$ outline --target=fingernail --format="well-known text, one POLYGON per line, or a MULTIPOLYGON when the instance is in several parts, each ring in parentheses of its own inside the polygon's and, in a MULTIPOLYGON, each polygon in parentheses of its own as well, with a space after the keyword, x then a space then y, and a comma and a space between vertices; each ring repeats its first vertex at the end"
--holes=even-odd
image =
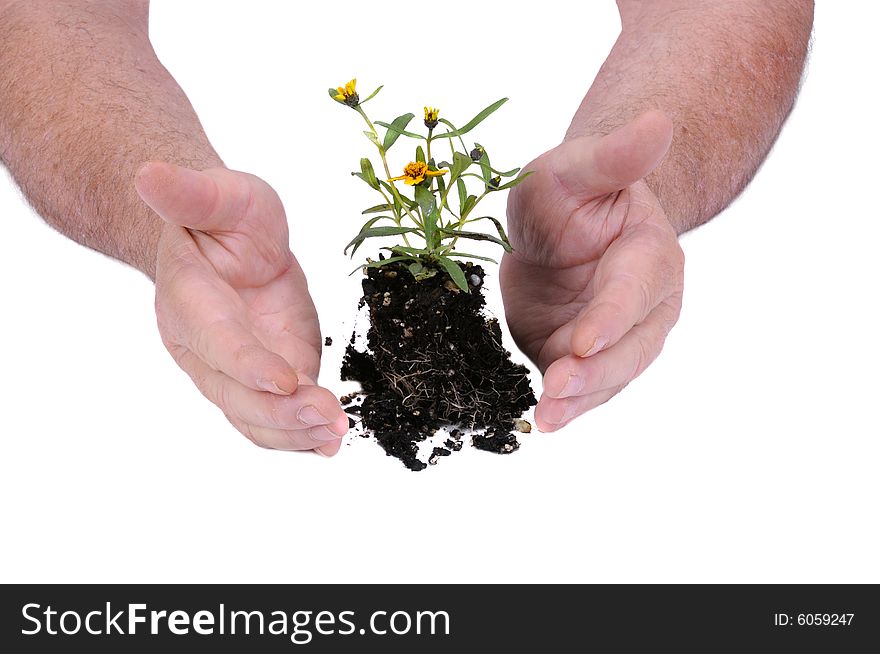
POLYGON ((591 346, 582 354, 580 356, 584 357, 588 357, 600 351, 607 345, 608 341, 608 337, 597 337, 593 342, 591 346))
POLYGON ((298 420, 306 426, 324 425, 330 422, 314 405, 306 405, 299 410, 297 414, 298 420))
POLYGON ((308 434, 313 440, 320 441, 331 441, 338 440, 341 436, 336 435, 325 426, 321 426, 313 427, 308 430, 308 434))
POLYGON ((286 391, 277 385, 277 383, 273 380, 258 380, 257 384, 259 388, 265 391, 280 395, 291 395, 290 391, 286 391))
POLYGON ((569 373, 567 381, 557 396, 559 398, 564 398, 574 396, 580 393, 584 385, 584 379, 578 375, 573 373, 569 373))

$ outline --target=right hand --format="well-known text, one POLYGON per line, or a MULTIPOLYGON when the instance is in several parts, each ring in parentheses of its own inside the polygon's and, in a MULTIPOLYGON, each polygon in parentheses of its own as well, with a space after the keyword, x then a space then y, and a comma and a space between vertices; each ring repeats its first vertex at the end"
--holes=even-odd
POLYGON ((206 397, 221 408, 231 424, 260 447, 284 450, 314 450, 328 457, 337 453, 349 423, 334 394, 316 385, 321 353, 320 328, 304 275, 288 246, 288 227, 283 207, 275 191, 267 183, 249 174, 217 168, 199 172, 165 163, 149 162, 140 169, 134 182, 139 195, 164 221, 156 261, 156 309, 160 333, 168 351, 206 397))

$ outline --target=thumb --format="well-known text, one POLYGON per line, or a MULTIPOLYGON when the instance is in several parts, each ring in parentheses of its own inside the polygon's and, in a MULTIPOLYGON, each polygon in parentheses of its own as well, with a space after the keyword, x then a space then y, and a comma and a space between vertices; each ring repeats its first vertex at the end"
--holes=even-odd
POLYGON ((672 121, 663 112, 651 110, 642 114, 613 132, 598 139, 591 136, 578 137, 565 142, 554 150, 549 163, 551 171, 569 192, 585 200, 597 197, 620 190, 634 183, 648 174, 657 166, 666 154, 672 141, 673 129, 672 121))
POLYGON ((215 168, 202 171, 197 171, 164 162, 147 162, 140 168, 135 177, 134 185, 141 199, 165 221, 180 226, 203 231, 223 231, 233 229, 245 215, 251 199, 251 187, 244 175, 222 168, 215 168))

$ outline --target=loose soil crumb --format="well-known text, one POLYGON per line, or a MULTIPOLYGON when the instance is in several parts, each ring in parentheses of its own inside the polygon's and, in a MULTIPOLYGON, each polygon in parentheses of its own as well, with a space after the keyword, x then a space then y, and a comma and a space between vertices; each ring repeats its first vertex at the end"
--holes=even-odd
POLYGON ((332 346, 333 342, 332 337, 328 336, 324 338, 324 345, 327 346, 332 346))
MULTIPOLYGON (((486 277, 482 267, 469 263, 460 265, 469 283, 469 294, 460 291, 445 274, 417 282, 405 266, 396 264, 370 269, 362 282, 364 293, 359 306, 368 305, 370 320, 365 353, 354 348, 355 335, 349 340, 342 366, 342 379, 360 382, 365 396, 362 405, 346 407, 346 411, 360 416, 365 435, 373 434, 386 453, 399 459, 411 470, 419 471, 462 448, 462 429, 474 434, 472 441, 476 448, 507 455, 520 447, 513 432, 522 413, 537 402, 525 366, 513 363, 501 340, 501 331, 497 320, 483 315, 485 300, 481 291, 486 277), (418 444, 443 427, 451 429, 444 447, 434 448, 427 463, 418 458, 418 444)), ((347 395, 343 404, 351 404, 353 398, 347 395)))

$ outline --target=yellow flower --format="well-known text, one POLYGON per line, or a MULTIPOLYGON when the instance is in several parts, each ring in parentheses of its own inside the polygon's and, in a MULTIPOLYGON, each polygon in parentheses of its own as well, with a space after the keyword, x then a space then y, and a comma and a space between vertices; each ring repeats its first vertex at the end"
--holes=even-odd
POLYGON ((334 99, 353 107, 357 106, 359 102, 359 97, 356 91, 356 79, 352 79, 343 87, 337 87, 338 94, 334 96, 334 99))
POLYGON ((440 176, 448 172, 448 169, 445 169, 433 171, 428 169, 428 165, 424 162, 418 161, 416 162, 411 162, 404 167, 404 175, 392 178, 388 181, 396 181, 403 180, 408 185, 415 185, 421 183, 427 177, 433 177, 440 176))
POLYGON ((424 124, 429 128, 434 128, 438 123, 439 109, 426 106, 424 108, 424 124))

